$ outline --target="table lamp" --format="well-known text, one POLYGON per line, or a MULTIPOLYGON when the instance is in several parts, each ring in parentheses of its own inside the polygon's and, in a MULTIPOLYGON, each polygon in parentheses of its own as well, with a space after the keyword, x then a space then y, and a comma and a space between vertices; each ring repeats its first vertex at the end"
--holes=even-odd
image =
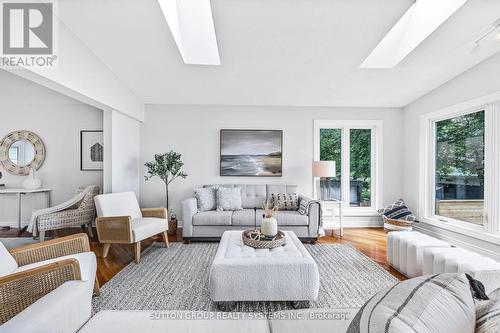
POLYGON ((314 179, 314 194, 316 195, 316 199, 321 200, 321 196, 320 181, 321 178, 334 177, 336 176, 336 169, 335 161, 313 161, 312 168, 312 172, 314 179))

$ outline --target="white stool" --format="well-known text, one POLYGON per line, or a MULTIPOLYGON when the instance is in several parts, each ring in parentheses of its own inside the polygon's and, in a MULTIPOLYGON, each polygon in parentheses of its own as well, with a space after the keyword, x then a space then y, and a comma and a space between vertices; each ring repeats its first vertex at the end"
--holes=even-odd
POLYGON ((492 259, 464 249, 458 248, 441 249, 435 248, 429 248, 424 250, 423 255, 423 275, 443 273, 458 273, 474 271, 491 270, 500 270, 500 263, 492 259))

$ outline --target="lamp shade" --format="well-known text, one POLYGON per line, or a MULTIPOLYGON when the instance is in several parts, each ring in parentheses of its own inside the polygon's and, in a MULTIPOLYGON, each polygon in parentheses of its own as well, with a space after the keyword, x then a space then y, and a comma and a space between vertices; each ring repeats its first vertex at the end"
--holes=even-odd
POLYGON ((336 173, 335 167, 335 161, 313 161, 312 171, 313 173, 313 177, 335 177, 336 173))

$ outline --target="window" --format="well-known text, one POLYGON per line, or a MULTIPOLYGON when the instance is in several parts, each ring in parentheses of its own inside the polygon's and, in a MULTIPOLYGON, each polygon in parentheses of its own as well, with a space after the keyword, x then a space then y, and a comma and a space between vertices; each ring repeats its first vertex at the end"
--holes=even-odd
POLYGON ((484 111, 480 111, 436 122, 436 132, 435 139, 436 147, 435 170, 435 214, 441 216, 479 225, 484 225, 484 201, 485 123, 484 111))
POLYGON ((314 156, 315 160, 336 161, 336 177, 328 178, 321 178, 320 183, 320 190, 321 200, 341 200, 346 213, 358 211, 369 212, 373 213, 381 202, 381 189, 376 186, 381 174, 381 165, 379 165, 379 156, 381 149, 381 143, 382 125, 381 121, 351 121, 317 120, 315 124, 315 149, 314 156))
POLYGON ((499 172, 500 160, 500 105, 495 103, 471 107, 473 100, 464 104, 423 115, 421 119, 421 168, 419 220, 457 232, 484 239, 489 239, 496 242, 495 234, 499 232, 500 202, 497 197, 500 190, 500 176, 499 172))

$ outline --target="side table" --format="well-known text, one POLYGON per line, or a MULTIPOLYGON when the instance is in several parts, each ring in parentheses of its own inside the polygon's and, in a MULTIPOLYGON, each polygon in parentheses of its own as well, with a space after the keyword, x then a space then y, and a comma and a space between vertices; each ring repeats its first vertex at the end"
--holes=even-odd
POLYGON ((323 230, 333 230, 337 228, 339 229, 339 235, 342 239, 344 233, 343 230, 343 217, 342 206, 343 202, 339 200, 330 200, 326 201, 321 201, 321 205, 323 212, 323 230), (338 216, 338 223, 336 223, 335 218, 336 213, 338 216))

